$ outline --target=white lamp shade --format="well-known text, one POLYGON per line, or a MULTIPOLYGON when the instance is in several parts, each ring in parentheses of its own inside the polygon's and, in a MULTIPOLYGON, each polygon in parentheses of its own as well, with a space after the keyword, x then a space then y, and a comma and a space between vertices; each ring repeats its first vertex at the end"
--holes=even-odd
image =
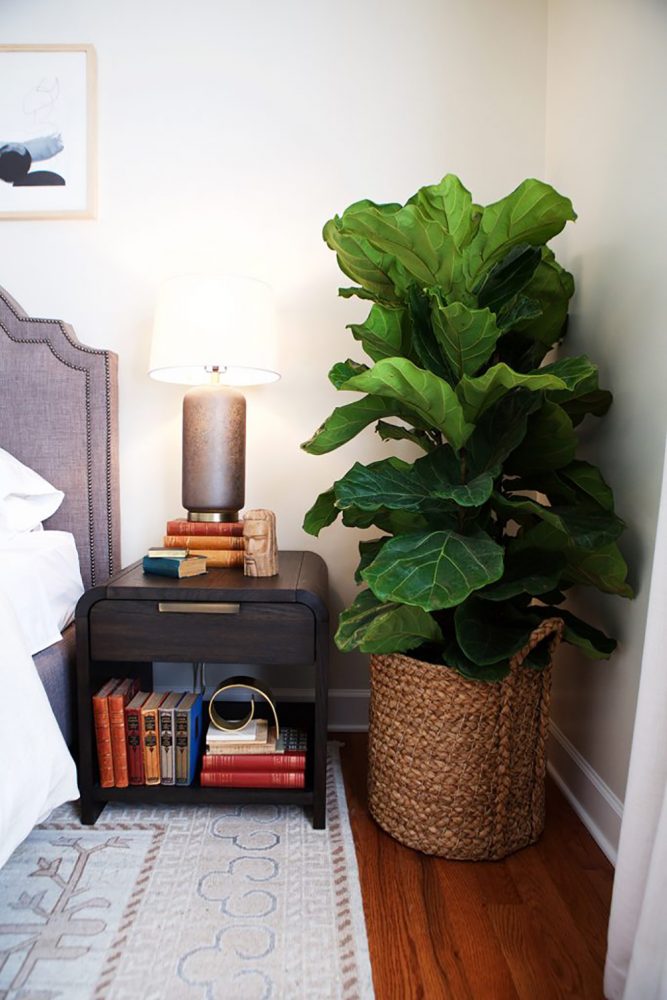
POLYGON ((219 369, 221 384, 245 386, 271 382, 281 377, 277 370, 274 303, 272 291, 268 285, 255 279, 232 275, 195 275, 176 276, 165 281, 159 290, 152 337, 149 370, 150 377, 163 381, 194 385, 209 382, 213 368, 219 369))

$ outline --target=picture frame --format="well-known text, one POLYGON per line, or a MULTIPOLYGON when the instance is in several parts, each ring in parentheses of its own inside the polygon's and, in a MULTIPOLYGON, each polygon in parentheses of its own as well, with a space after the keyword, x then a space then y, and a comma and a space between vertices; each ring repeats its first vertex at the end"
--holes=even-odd
POLYGON ((77 219, 94 218, 96 210, 96 127, 95 122, 96 62, 94 46, 87 44, 0 45, 0 78, 4 82, 0 92, 0 219, 77 219))

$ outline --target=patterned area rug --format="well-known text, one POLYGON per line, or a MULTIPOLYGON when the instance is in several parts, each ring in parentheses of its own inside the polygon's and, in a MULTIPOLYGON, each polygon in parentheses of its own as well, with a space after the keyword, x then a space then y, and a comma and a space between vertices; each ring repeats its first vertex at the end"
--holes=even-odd
POLYGON ((251 1000, 354 1000, 374 997, 354 847, 348 817, 337 745, 329 746, 327 830, 315 831, 301 808, 262 806, 143 807, 107 806, 94 828, 80 826, 74 806, 62 806, 17 849, 0 873, 0 999, 5 1000, 251 1000))

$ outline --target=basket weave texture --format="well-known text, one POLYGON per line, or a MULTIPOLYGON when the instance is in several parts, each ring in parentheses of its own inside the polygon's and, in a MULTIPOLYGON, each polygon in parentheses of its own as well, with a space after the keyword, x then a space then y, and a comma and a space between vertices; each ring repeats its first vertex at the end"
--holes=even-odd
POLYGON ((551 660, 562 635, 563 620, 555 618, 545 620, 532 634, 526 646, 511 659, 509 676, 497 683, 468 680, 450 668, 422 662, 401 654, 371 655, 371 691, 369 745, 369 808, 376 821, 399 842, 423 852, 460 860, 497 860, 537 840, 544 827, 544 787, 551 678, 551 660), (522 665, 529 651, 550 635, 550 664, 543 672, 522 665))

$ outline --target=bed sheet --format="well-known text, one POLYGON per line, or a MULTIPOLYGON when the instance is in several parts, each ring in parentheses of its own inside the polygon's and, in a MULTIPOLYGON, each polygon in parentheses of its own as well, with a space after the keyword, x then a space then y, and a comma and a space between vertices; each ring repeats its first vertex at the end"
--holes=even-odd
POLYGON ((78 798, 76 768, 59 728, 33 661, 26 648, 19 623, 9 600, 0 592, 0 683, 2 694, 0 701, 0 727, 8 754, 0 776, 0 867, 35 825, 44 820, 54 808, 66 801, 78 798))
POLYGON ((62 631, 73 619, 76 604, 83 591, 79 561, 73 534, 61 531, 47 530, 4 535, 0 532, 0 593, 10 604, 18 620, 18 625, 27 651, 31 656, 60 640, 62 631))

